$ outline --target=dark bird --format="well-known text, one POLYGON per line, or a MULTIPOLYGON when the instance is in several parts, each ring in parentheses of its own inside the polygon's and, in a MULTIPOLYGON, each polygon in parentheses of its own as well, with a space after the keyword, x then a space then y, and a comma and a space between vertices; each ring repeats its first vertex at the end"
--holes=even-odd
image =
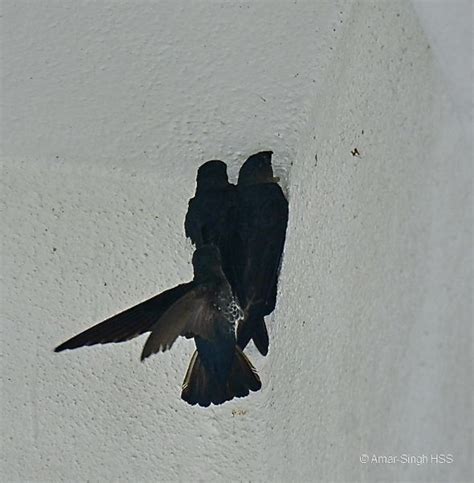
POLYGON ((56 348, 56 352, 92 344, 126 341, 145 332, 151 332, 146 342, 141 355, 142 360, 154 353, 170 349, 178 337, 194 338, 197 349, 192 358, 183 385, 182 398, 189 403, 204 406, 211 404, 220 404, 235 397, 243 397, 261 388, 261 382, 254 367, 236 344, 235 325, 243 316, 242 310, 233 295, 229 284, 223 272, 218 248, 212 245, 205 245, 196 250, 193 257, 194 277, 193 281, 179 285, 117 315, 91 328, 67 341, 56 348))
POLYGON ((279 179, 274 177, 271 161, 272 151, 264 151, 250 156, 240 169, 237 187, 238 202, 237 231, 238 235, 234 241, 233 248, 234 272, 236 292, 242 307, 246 313, 246 317, 239 322, 237 333, 238 344, 243 350, 252 338, 258 349, 263 355, 267 355, 269 342, 264 316, 269 314, 274 310, 276 303, 277 285, 280 263, 285 240, 288 217, 288 203, 281 188, 277 183, 279 179))
POLYGON ((184 226, 186 235, 197 248, 207 244, 212 244, 218 247, 221 255, 223 271, 233 288, 234 283, 232 243, 236 229, 237 201, 236 186, 228 182, 227 167, 224 162, 217 160, 211 160, 200 166, 197 173, 195 196, 189 200, 184 226))
POLYGON ((169 350, 179 336, 195 338, 196 350, 191 359, 183 384, 181 397, 191 405, 198 404, 202 406, 213 404, 220 404, 235 397, 243 397, 261 388, 261 382, 255 369, 240 348, 236 345, 235 324, 243 318, 243 313, 222 270, 221 259, 218 248, 213 245, 204 245, 195 251, 193 258, 194 276, 194 287, 171 306, 151 328, 151 333, 146 342, 141 356, 142 360, 154 353, 169 350))

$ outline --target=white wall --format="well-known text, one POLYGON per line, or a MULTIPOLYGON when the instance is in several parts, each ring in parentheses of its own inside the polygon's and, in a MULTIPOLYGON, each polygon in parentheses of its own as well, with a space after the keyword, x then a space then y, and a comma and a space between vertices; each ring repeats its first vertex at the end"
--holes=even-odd
POLYGON ((462 1, 447 26, 426 4, 402 2, 171 2, 7 2, 3 4, 2 169, 3 228, 2 269, 2 481, 242 481, 459 481, 472 479, 470 435, 471 291, 471 142, 467 135, 472 119, 456 66, 435 35, 466 30, 470 5, 462 1), (271 352, 264 359, 250 346, 248 353, 260 371, 264 386, 260 393, 210 409, 191 408, 179 399, 180 385, 194 345, 180 340, 172 351, 139 363, 143 338, 122 345, 94 347, 55 355, 51 349, 61 341, 108 316, 191 276, 191 247, 184 239, 182 224, 198 164, 215 157, 228 161, 233 177, 247 155, 266 148, 275 150, 275 163, 289 193, 290 219, 277 308, 270 320, 271 352), (360 464, 362 454, 383 455, 453 453, 453 464, 360 464))

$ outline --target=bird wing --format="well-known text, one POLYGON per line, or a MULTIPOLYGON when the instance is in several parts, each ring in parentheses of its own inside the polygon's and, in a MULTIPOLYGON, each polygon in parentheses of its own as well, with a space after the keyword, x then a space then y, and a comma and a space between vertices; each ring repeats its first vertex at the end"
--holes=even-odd
POLYGON ((241 223, 242 241, 242 258, 243 268, 240 281, 244 294, 245 306, 261 306, 266 313, 273 310, 275 303, 278 272, 285 239, 288 214, 288 203, 279 186, 275 184, 260 185, 253 193, 249 191, 247 203, 253 208, 243 214, 241 223))
POLYGON ((75 336, 55 348, 55 352, 86 346, 116 342, 123 342, 131 339, 151 330, 152 327, 164 312, 177 300, 190 291, 194 284, 190 282, 181 284, 137 305, 126 310, 98 324, 75 336))
POLYGON ((212 304, 209 290, 201 287, 196 287, 173 304, 151 328, 151 333, 146 342, 141 355, 141 360, 157 352, 169 350, 179 336, 190 337, 198 336, 204 339, 212 339, 215 334, 215 320, 216 310, 212 304))
POLYGON ((276 302, 278 276, 280 268, 281 259, 284 247, 288 218, 288 203, 279 186, 275 184, 272 185, 277 189, 272 190, 272 198, 262 209, 263 215, 268 221, 268 227, 270 243, 268 245, 265 260, 268 264, 265 268, 265 275, 261 283, 265 288, 262 292, 266 308, 266 314, 270 313, 274 309, 276 302))

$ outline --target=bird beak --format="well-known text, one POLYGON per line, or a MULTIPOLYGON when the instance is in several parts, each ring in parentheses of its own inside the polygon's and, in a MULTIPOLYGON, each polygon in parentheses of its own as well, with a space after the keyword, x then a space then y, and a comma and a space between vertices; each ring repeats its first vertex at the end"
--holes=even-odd
POLYGON ((273 177, 272 180, 272 182, 277 183, 280 181, 280 177, 273 177))

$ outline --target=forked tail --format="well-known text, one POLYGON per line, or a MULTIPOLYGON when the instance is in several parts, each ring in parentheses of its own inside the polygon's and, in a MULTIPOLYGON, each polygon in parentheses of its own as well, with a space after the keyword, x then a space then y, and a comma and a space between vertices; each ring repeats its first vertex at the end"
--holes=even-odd
POLYGON ((250 391, 258 391, 261 387, 261 382, 257 372, 249 360, 238 346, 235 346, 235 354, 231 370, 227 380, 224 384, 216 377, 206 369, 200 358, 198 351, 195 351, 192 357, 183 383, 181 398, 192 405, 196 404, 206 407, 212 404, 221 404, 236 397, 244 397, 248 395, 250 391))

